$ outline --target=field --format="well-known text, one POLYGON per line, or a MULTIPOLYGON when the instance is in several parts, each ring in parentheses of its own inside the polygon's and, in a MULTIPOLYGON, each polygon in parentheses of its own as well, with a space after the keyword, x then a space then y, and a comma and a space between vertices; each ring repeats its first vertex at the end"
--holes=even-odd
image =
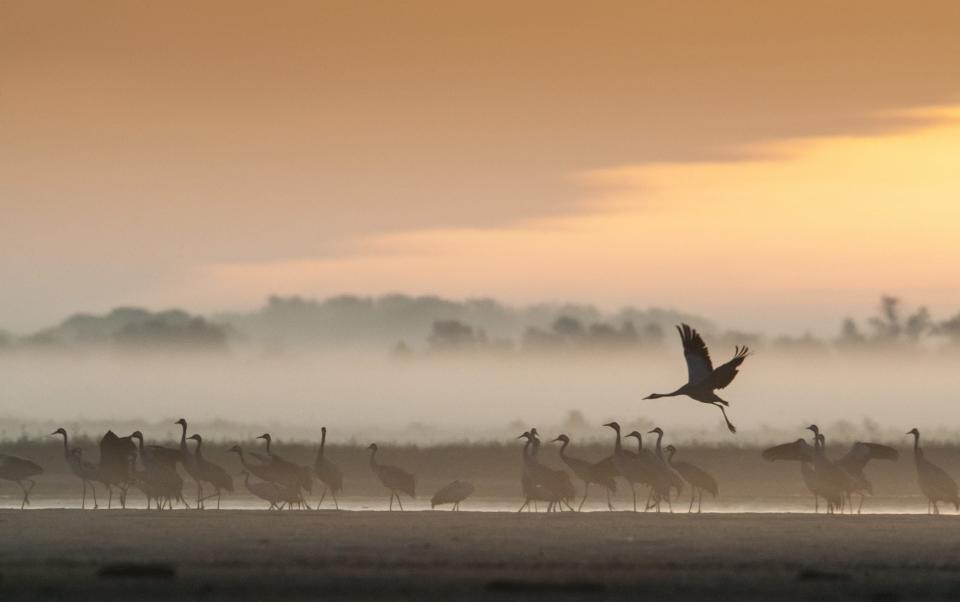
POLYGON ((4 600, 103 599, 135 594, 137 600, 170 598, 237 599, 395 598, 500 599, 538 596, 551 599, 603 595, 609 598, 702 599, 729 597, 761 599, 868 599, 955 598, 960 592, 960 522, 951 517, 878 515, 855 517, 772 514, 661 515, 624 513, 547 514, 416 512, 178 512, 45 510, 26 512, 0 511, 0 593, 4 600))

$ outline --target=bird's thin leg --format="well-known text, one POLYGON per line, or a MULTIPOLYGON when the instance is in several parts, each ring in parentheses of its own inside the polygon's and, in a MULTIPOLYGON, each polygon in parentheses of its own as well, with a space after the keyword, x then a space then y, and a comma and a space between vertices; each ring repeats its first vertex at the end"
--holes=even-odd
POLYGON ((607 489, 607 493, 606 491, 607 496, 608 510, 613 512, 614 508, 612 502, 610 489, 607 489))
POLYGON ((582 511, 582 508, 587 498, 590 483, 589 482, 585 482, 585 486, 584 495, 578 507, 577 512, 582 511))
POLYGON ((404 511, 401 499, 398 493, 397 495, 397 501, 401 511, 404 511))
POLYGON ((528 506, 529 504, 529 499, 527 499, 527 501, 526 499, 520 508, 519 508, 517 512, 521 514, 524 509, 524 508, 528 506))
POLYGON ((814 498, 815 496, 815 513, 819 513, 819 495, 818 497, 815 493, 814 498))
POLYGON ((633 511, 637 513, 636 494, 635 486, 632 482, 630 483, 633 499, 633 511))
POLYGON ((327 487, 324 487, 324 489, 321 495, 321 497, 317 505, 317 509, 319 510, 327 494, 327 487))
POLYGON ((688 509, 688 513, 692 512, 693 503, 694 505, 696 489, 691 487, 691 497, 690 504, 688 509))
POLYGON ((111 507, 112 501, 112 494, 113 494, 112 490, 112 486, 109 484, 107 485, 108 491, 108 509, 112 508, 111 507))
POLYGON ((23 495, 21 506, 21 510, 23 510, 25 506, 28 502, 28 495, 27 490, 21 481, 17 481, 17 483, 21 488, 23 495))
POLYGON ((395 494, 392 492, 391 491, 390 501, 389 510, 392 511, 393 499, 393 498, 395 494))
POLYGON ((335 509, 339 510, 338 500, 337 499, 336 492, 332 490, 331 494, 333 498, 335 505, 335 509))
POLYGON ((717 402, 713 402, 713 406, 714 405, 720 409, 722 413, 728 429, 732 433, 737 433, 736 428, 729 419, 726 414, 724 406, 717 402))
POLYGON ((82 496, 81 509, 85 509, 85 503, 87 487, 87 482, 85 479, 81 481, 83 486, 82 492, 82 496))
POLYGON ((95 485, 92 481, 90 485, 93 494, 94 502, 94 509, 98 509, 98 505, 96 489, 95 485))

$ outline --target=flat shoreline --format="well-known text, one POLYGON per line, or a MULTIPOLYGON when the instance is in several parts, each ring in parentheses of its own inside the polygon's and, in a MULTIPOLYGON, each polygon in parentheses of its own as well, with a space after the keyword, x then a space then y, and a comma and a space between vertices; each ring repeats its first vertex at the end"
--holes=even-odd
POLYGON ((560 597, 599 594, 614 598, 647 595, 660 599, 700 599, 720 596, 841 599, 951 598, 960 593, 960 521, 957 517, 902 515, 834 516, 799 514, 636 514, 628 512, 547 515, 488 512, 274 512, 243 510, 188 512, 41 510, 22 512, 6 509, 0 512, 0 588, 3 599, 114 598, 135 592, 139 599, 178 597, 213 599, 314 598, 318 597, 511 598, 541 593, 560 597))

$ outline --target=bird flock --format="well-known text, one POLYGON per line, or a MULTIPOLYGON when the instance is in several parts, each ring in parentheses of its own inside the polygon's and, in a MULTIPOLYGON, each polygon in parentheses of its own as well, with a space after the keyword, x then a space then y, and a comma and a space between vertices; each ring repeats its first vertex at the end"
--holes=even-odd
MULTIPOLYGON (((566 469, 555 468, 543 462, 540 435, 535 427, 521 434, 521 512, 537 510, 542 502, 547 512, 582 511, 592 484, 605 490, 607 509, 614 510, 612 498, 621 480, 630 490, 633 511, 661 511, 664 504, 670 512, 686 487, 691 494, 687 512, 702 511, 703 493, 719 496, 719 483, 709 472, 689 462, 675 460, 676 446, 663 444, 664 432, 659 426, 646 434, 657 436, 653 451, 643 446, 643 435, 635 430, 623 435, 618 422, 604 424, 614 432, 613 452, 596 462, 570 455, 571 438, 561 433, 549 442, 559 443, 558 456, 566 469), (646 491, 646 499, 638 506, 638 489, 646 491), (574 478, 583 485, 580 502, 574 478), (637 439, 634 448, 624 440, 637 439)), ((86 508, 88 490, 93 498, 93 508, 99 508, 96 484, 107 490, 107 508, 113 507, 115 493, 120 508, 126 508, 129 488, 138 488, 146 498, 146 509, 206 508, 209 501, 219 510, 223 494, 235 492, 234 474, 203 456, 203 436, 188 433, 188 422, 182 418, 174 423, 182 427, 178 447, 147 445, 140 430, 122 438, 109 430, 99 441, 99 463, 88 462, 80 448, 70 446, 67 430, 58 427, 50 436, 62 437, 64 460, 71 473, 82 481, 81 509, 86 508), (178 466, 194 484, 195 495, 188 500, 184 493, 185 481, 178 466)), ((819 512, 821 498, 827 513, 852 512, 861 512, 866 497, 874 490, 864 471, 871 460, 897 461, 898 450, 878 443, 855 442, 841 459, 829 459, 825 434, 813 423, 811 444, 802 438, 764 450, 760 456, 767 461, 797 462, 803 483, 814 497, 814 512, 819 512)), ((253 452, 235 444, 229 451, 237 455, 244 487, 252 495, 267 503, 269 509, 313 509, 308 501, 316 480, 323 488, 315 507, 319 509, 329 495, 335 509, 340 509, 338 496, 343 490, 343 473, 326 453, 327 430, 324 426, 313 466, 296 464, 275 452, 269 432, 258 436, 264 447, 253 452)), ((677 326, 688 371, 688 382, 671 393, 647 395, 646 399, 683 396, 719 408, 729 432, 737 432, 726 411, 730 404, 715 393, 731 384, 750 352, 747 347, 736 347, 733 359, 714 369, 706 344, 696 330, 683 323, 677 326)), ((906 432, 914 437, 913 451, 919 488, 928 501, 927 513, 940 514, 939 503, 950 503, 960 512, 957 481, 923 455, 918 428, 906 432)), ((401 495, 416 498, 416 476, 400 467, 380 462, 375 442, 369 446, 369 468, 389 494, 389 509, 403 510, 401 495)), ((30 495, 44 469, 32 460, 0 453, 0 479, 14 482, 22 489, 21 510, 30 504, 30 495)), ((476 491, 473 483, 457 479, 438 490, 431 499, 431 508, 449 504, 454 511, 476 491)))

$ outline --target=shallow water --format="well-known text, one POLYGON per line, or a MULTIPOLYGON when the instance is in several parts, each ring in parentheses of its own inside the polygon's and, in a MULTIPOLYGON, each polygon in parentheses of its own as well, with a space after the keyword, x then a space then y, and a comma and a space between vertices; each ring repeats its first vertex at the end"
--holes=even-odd
MULTIPOLYGON (((752 497, 721 497, 714 499, 704 497, 702 511, 706 513, 814 513, 814 505, 812 496, 752 497)), ((926 514, 926 500, 919 496, 878 496, 866 498, 862 508, 862 514, 926 514)), ((516 512, 522 503, 520 498, 499 498, 477 497, 463 501, 461 510, 476 512, 516 512)), ((388 497, 347 496, 339 498, 340 511, 389 511, 388 497)), ((80 496, 46 496, 33 494, 28 509, 72 509, 80 507, 80 496)), ((229 510, 262 510, 267 508, 267 503, 246 495, 223 496, 220 509, 229 510)), ((19 508, 20 496, 7 486, 0 496, 0 508, 19 508)), ((402 499, 403 507, 405 511, 431 511, 429 499, 402 499)), ((601 497, 587 500, 583 512, 605 512, 608 508, 601 497)), ((147 503, 142 495, 134 492, 128 496, 128 509, 144 509, 147 503)), ((632 511, 632 501, 624 496, 613 500, 616 511, 632 511)), ((682 497, 673 501, 673 512, 686 513, 689 507, 689 497, 682 497)), ((954 514, 953 506, 941 503, 940 508, 944 514, 954 514)), ((335 510, 329 496, 322 506, 322 510, 335 510)), ((646 492, 638 497, 638 508, 642 511, 646 492)), ((307 501, 315 509, 319 496, 313 496, 307 501)), ((206 502, 207 510, 216 509, 216 500, 206 502)), ((106 509, 106 498, 97 496, 102 509, 106 509)), ((450 505, 438 507, 436 511, 450 511, 450 505)), ((92 510, 92 497, 87 498, 87 508, 92 510)), ((536 506, 542 513, 547 505, 540 503, 536 506)), ((825 512, 822 500, 818 511, 825 512)), ((188 503, 194 507, 193 500, 188 497, 188 503)), ((669 511, 665 503, 661 511, 669 511)), ((860 502, 858 498, 854 500, 854 507, 860 502)), ((114 509, 118 508, 115 497, 114 509)), ((184 509, 179 504, 176 509, 184 509)), ((394 503, 395 511, 399 507, 394 503)))

